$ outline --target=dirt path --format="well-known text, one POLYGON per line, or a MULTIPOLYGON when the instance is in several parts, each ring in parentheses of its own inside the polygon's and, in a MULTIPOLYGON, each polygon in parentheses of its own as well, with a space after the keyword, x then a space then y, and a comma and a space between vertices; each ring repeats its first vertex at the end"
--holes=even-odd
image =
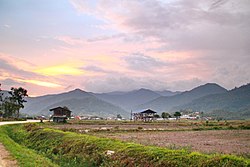
MULTIPOLYGON (((5 148, 1 142, 0 145, 0 167, 18 167, 17 162, 9 153, 5 148)), ((4 122, 0 122, 0 127, 1 125, 12 124, 26 123, 31 122, 38 122, 41 120, 28 120, 26 121, 12 121, 4 122)))
MULTIPOLYGON (((40 120, 28 120, 26 121, 8 121, 0 122, 0 126, 3 125, 12 124, 16 124, 29 123, 36 122, 40 122, 40 120)), ((48 120, 43 120, 46 121, 48 120)))
POLYGON ((15 159, 13 159, 9 153, 1 143, 0 144, 0 167, 18 167, 17 162, 15 159))

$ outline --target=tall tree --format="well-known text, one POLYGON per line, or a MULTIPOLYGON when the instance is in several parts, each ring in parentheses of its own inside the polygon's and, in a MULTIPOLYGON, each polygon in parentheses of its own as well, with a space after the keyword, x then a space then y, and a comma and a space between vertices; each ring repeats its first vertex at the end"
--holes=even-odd
POLYGON ((1 82, 0 85, 0 117, 4 116, 3 115, 3 93, 1 91, 1 82))
POLYGON ((177 120, 181 115, 181 113, 179 112, 175 112, 174 115, 176 118, 177 120))
POLYGON ((10 97, 6 97, 3 101, 2 105, 3 113, 3 117, 14 117, 12 116, 17 115, 16 113, 19 108, 19 107, 10 97))
POLYGON ((1 88, 1 82, 0 84, 0 106, 2 104, 3 98, 3 93, 1 91, 2 91, 1 88))
POLYGON ((24 107, 23 103, 27 101, 24 99, 26 95, 27 96, 28 96, 27 91, 27 90, 21 87, 17 88, 12 87, 10 92, 9 92, 11 96, 12 97, 8 97, 10 98, 10 102, 13 103, 14 106, 17 106, 13 108, 15 108, 17 113, 16 112, 17 119, 19 116, 19 112, 21 108, 25 108, 24 107))

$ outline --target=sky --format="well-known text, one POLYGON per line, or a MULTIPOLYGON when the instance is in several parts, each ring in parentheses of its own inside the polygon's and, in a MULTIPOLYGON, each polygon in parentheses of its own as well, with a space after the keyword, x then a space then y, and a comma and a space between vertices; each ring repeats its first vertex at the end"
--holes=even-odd
POLYGON ((250 82, 250 0, 244 0, 118 0, 0 0, 0 81, 2 89, 9 89, 13 87, 24 87, 30 96, 37 96, 68 91, 78 88, 86 91, 97 92, 128 91, 143 88, 154 90, 164 90, 181 91, 188 90, 205 83, 216 83, 228 89, 234 88, 250 82))

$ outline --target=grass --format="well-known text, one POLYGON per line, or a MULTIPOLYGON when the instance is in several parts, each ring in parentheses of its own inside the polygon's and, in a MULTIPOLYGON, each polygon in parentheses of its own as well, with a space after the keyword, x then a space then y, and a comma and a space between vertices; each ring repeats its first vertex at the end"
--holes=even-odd
MULTIPOLYGON (((44 166, 48 166, 56 164, 59 166, 100 166, 104 167, 109 166, 168 166, 222 166, 226 167, 241 166, 250 166, 250 160, 245 158, 231 155, 223 155, 217 154, 209 155, 196 152, 190 152, 186 150, 173 150, 151 146, 144 146, 139 144, 123 142, 118 140, 112 139, 102 138, 84 134, 79 134, 72 132, 66 132, 49 128, 41 128, 40 126, 33 124, 29 124, 25 125, 10 125, 1 127, 2 133, 0 140, 5 141, 5 145, 7 144, 8 148, 21 164, 29 163, 30 159, 35 159, 44 166), (20 154, 17 157, 17 152, 21 153, 25 160, 21 160, 20 154), (113 153, 109 155, 106 153, 113 150, 113 153), (14 150, 18 147, 18 151, 14 150), (48 163, 45 165, 43 161, 48 163)), ((33 164, 29 166, 37 166, 33 164)))
POLYGON ((9 130, 8 126, 1 126, 0 129, 0 142, 3 143, 6 148, 11 154, 18 162, 18 165, 21 167, 35 167, 33 166, 40 167, 45 167, 43 166, 52 167, 56 167, 57 165, 53 163, 52 162, 51 160, 43 156, 38 154, 33 150, 31 150, 19 144, 13 140, 8 136, 8 130, 9 130))

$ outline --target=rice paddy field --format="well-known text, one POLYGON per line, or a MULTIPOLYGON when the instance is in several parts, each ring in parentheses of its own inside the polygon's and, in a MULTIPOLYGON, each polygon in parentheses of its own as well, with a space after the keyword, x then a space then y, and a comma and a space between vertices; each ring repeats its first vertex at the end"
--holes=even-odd
POLYGON ((17 165, 22 167, 37 166, 45 166, 96 167, 100 166, 105 167, 124 167, 131 166, 145 167, 180 166, 186 167, 193 166, 201 167, 208 166, 239 167, 246 167, 250 166, 250 121, 189 121, 185 120, 175 121, 147 122, 119 121, 81 121, 71 120, 64 124, 59 124, 51 122, 39 123, 33 123, 18 125, 5 125, 0 127, 0 141, 6 148, 17 162, 17 165))
POLYGON ((138 143, 144 145, 155 146, 173 149, 185 149, 191 151, 196 151, 204 153, 218 153, 239 155, 250 158, 250 121, 192 121, 183 120, 179 121, 172 121, 150 122, 149 123, 128 121, 89 121, 69 122, 68 124, 56 125, 50 127, 67 131, 73 131, 79 133, 83 133, 106 138, 118 139, 122 141, 138 143))

